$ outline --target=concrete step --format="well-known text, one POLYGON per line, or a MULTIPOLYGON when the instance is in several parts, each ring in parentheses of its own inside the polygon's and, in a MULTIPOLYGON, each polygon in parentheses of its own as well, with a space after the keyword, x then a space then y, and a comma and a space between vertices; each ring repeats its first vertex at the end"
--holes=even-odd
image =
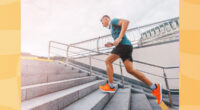
POLYGON ((58 75, 50 74, 48 76, 48 82, 62 80, 76 78, 84 77, 90 75, 87 73, 71 73, 69 74, 56 74, 58 75))
POLYGON ((149 101, 153 110, 162 110, 158 104, 157 105, 156 99, 149 99, 149 101))
POLYGON ((130 110, 130 105, 131 93, 131 89, 129 88, 121 88, 119 89, 118 89, 117 93, 116 93, 105 107, 103 110, 130 110))
MULTIPOLYGON (((114 94, 115 93, 105 93, 101 91, 99 89, 94 92, 79 100, 64 108, 63 110, 102 110, 103 108, 110 99, 114 94)), ((116 84, 115 88, 116 86, 116 92, 118 88, 118 87, 116 84)))
POLYGON ((169 109, 171 110, 179 110, 179 106, 174 106, 169 109))
MULTIPOLYGON (((171 95, 172 103, 174 106, 179 106, 179 95, 171 95)), ((163 100, 165 103, 166 104, 169 106, 170 105, 168 95, 163 95, 163 100)))
POLYGON ((58 110, 62 109, 66 106, 70 104, 87 95, 98 88, 99 88, 100 85, 106 82, 105 80, 98 80, 91 82, 77 86, 71 88, 56 92, 46 95, 29 100, 22 102, 21 106, 21 110, 58 110))
POLYGON ((22 60, 21 65, 21 72, 22 76, 24 74, 40 74, 47 73, 45 74, 58 73, 56 74, 61 73, 66 73, 77 72, 80 70, 76 69, 72 69, 72 67, 66 66, 62 64, 58 64, 57 62, 46 62, 42 61, 28 60, 22 60))
POLYGON ((22 75, 21 78, 21 86, 24 86, 36 84, 45 83, 55 81, 64 80, 74 78, 78 78, 86 76, 88 76, 88 73, 78 73, 62 74, 49 74, 43 73, 45 74, 41 74, 27 75, 29 74, 25 75, 22 75))
POLYGON ((153 93, 145 92, 143 89, 131 88, 132 93, 136 93, 145 94, 148 99, 156 99, 156 97, 151 94, 153 93))
POLYGON ((34 98, 40 96, 55 92, 66 89, 72 87, 86 83, 93 81, 96 79, 96 76, 89 76, 85 77, 77 78, 74 79, 64 80, 52 82, 45 83, 32 85, 22 87, 21 90, 21 100, 23 101, 34 98))
POLYGON ((28 67, 26 67, 26 69, 23 65, 21 68, 22 69, 21 74, 24 75, 31 74, 29 75, 36 74, 45 74, 43 73, 50 74, 63 74, 63 73, 67 74, 68 73, 78 72, 81 70, 73 69, 70 67, 64 67, 59 69, 57 68, 45 68, 37 67, 37 68, 32 66, 28 67), (23 69, 24 67, 25 69, 23 69))
POLYGON ((144 92, 151 93, 152 93, 152 90, 148 88, 143 88, 144 92))
POLYGON ((141 94, 133 93, 131 96, 131 110, 155 110, 153 109, 152 108, 146 96, 144 95, 146 94, 141 94))

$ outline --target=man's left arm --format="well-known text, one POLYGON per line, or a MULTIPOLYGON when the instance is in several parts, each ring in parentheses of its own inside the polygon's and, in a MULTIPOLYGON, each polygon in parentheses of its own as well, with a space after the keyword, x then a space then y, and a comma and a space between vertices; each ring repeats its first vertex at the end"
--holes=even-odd
POLYGON ((129 23, 129 21, 124 19, 120 19, 118 25, 121 26, 121 31, 118 38, 112 43, 114 44, 112 45, 117 46, 122 39, 128 27, 129 23))

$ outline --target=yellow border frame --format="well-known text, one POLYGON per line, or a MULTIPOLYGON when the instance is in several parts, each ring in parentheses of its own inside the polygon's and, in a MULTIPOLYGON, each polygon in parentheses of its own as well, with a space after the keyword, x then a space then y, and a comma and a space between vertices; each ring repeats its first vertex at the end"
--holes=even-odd
POLYGON ((20 0, 1 0, 0 3, 0 39, 1 37, 0 44, 0 94, 0 110, 20 110, 21 108, 21 98, 20 81, 21 83, 20 70, 21 66, 20 61, 20 23, 21 16, 20 13, 20 0))
MULTIPOLYGON (((0 93, 0 110, 21 110, 20 83, 21 78, 20 75, 20 34, 20 13, 20 0, 0 0, 0 15, 1 13, 0 22, 0 38, 1 36, 0 45, 0 88, 1 86, 0 93)), ((199 87, 200 81, 200 49, 200 17, 199 13, 200 9, 200 0, 180 0, 180 110, 200 110, 200 85, 199 87)))
POLYGON ((200 96, 200 13, 199 15, 200 7, 200 1, 198 0, 180 0, 180 50, 179 48, 180 56, 180 106, 180 110, 200 110, 200 100, 199 102, 200 96))

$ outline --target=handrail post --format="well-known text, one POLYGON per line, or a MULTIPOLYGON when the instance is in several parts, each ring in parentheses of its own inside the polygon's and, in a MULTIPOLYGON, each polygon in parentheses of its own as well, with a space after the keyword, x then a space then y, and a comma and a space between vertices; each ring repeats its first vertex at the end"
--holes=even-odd
POLYGON ((64 62, 68 62, 69 60, 68 56, 69 58, 69 50, 70 46, 67 47, 66 56, 66 61, 64 62))
POLYGON ((172 108, 172 102, 171 95, 171 91, 170 91, 167 78, 164 68, 163 69, 163 73, 166 86, 166 87, 168 91, 169 103, 172 108))
POLYGON ((51 41, 49 41, 48 50, 48 60, 50 60, 50 53, 51 41))
POLYGON ((141 39, 141 34, 140 27, 137 27, 138 32, 139 32, 140 37, 141 39))
POLYGON ((92 73, 92 64, 91 59, 91 55, 90 53, 89 58, 90 70, 90 74, 89 74, 91 77, 92 73))
POLYGON ((97 52, 99 52, 99 42, 100 36, 97 40, 97 52))
POLYGON ((124 78, 122 69, 121 60, 119 60, 120 68, 121 77, 122 83, 122 88, 124 88, 124 78))
POLYGON ((143 43, 141 39, 142 37, 141 33, 140 28, 139 26, 137 29, 139 33, 139 40, 140 38, 139 43, 140 44, 139 46, 137 42, 138 47, 140 47, 144 44, 143 43))

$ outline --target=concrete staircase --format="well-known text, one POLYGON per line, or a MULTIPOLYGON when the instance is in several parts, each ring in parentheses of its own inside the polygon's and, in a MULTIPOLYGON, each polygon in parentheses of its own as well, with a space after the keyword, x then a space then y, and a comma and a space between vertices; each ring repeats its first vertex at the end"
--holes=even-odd
POLYGON ((99 90, 99 86, 106 83, 105 75, 101 74, 96 74, 90 75, 82 69, 78 69, 77 67, 69 66, 56 62, 42 61, 26 59, 21 59, 21 74, 22 78, 21 83, 21 106, 22 110, 161 110, 160 106, 156 102, 155 98, 148 92, 149 90, 148 88, 142 87, 136 84, 126 86, 122 88, 120 83, 115 77, 115 81, 116 93, 104 93, 99 90))

